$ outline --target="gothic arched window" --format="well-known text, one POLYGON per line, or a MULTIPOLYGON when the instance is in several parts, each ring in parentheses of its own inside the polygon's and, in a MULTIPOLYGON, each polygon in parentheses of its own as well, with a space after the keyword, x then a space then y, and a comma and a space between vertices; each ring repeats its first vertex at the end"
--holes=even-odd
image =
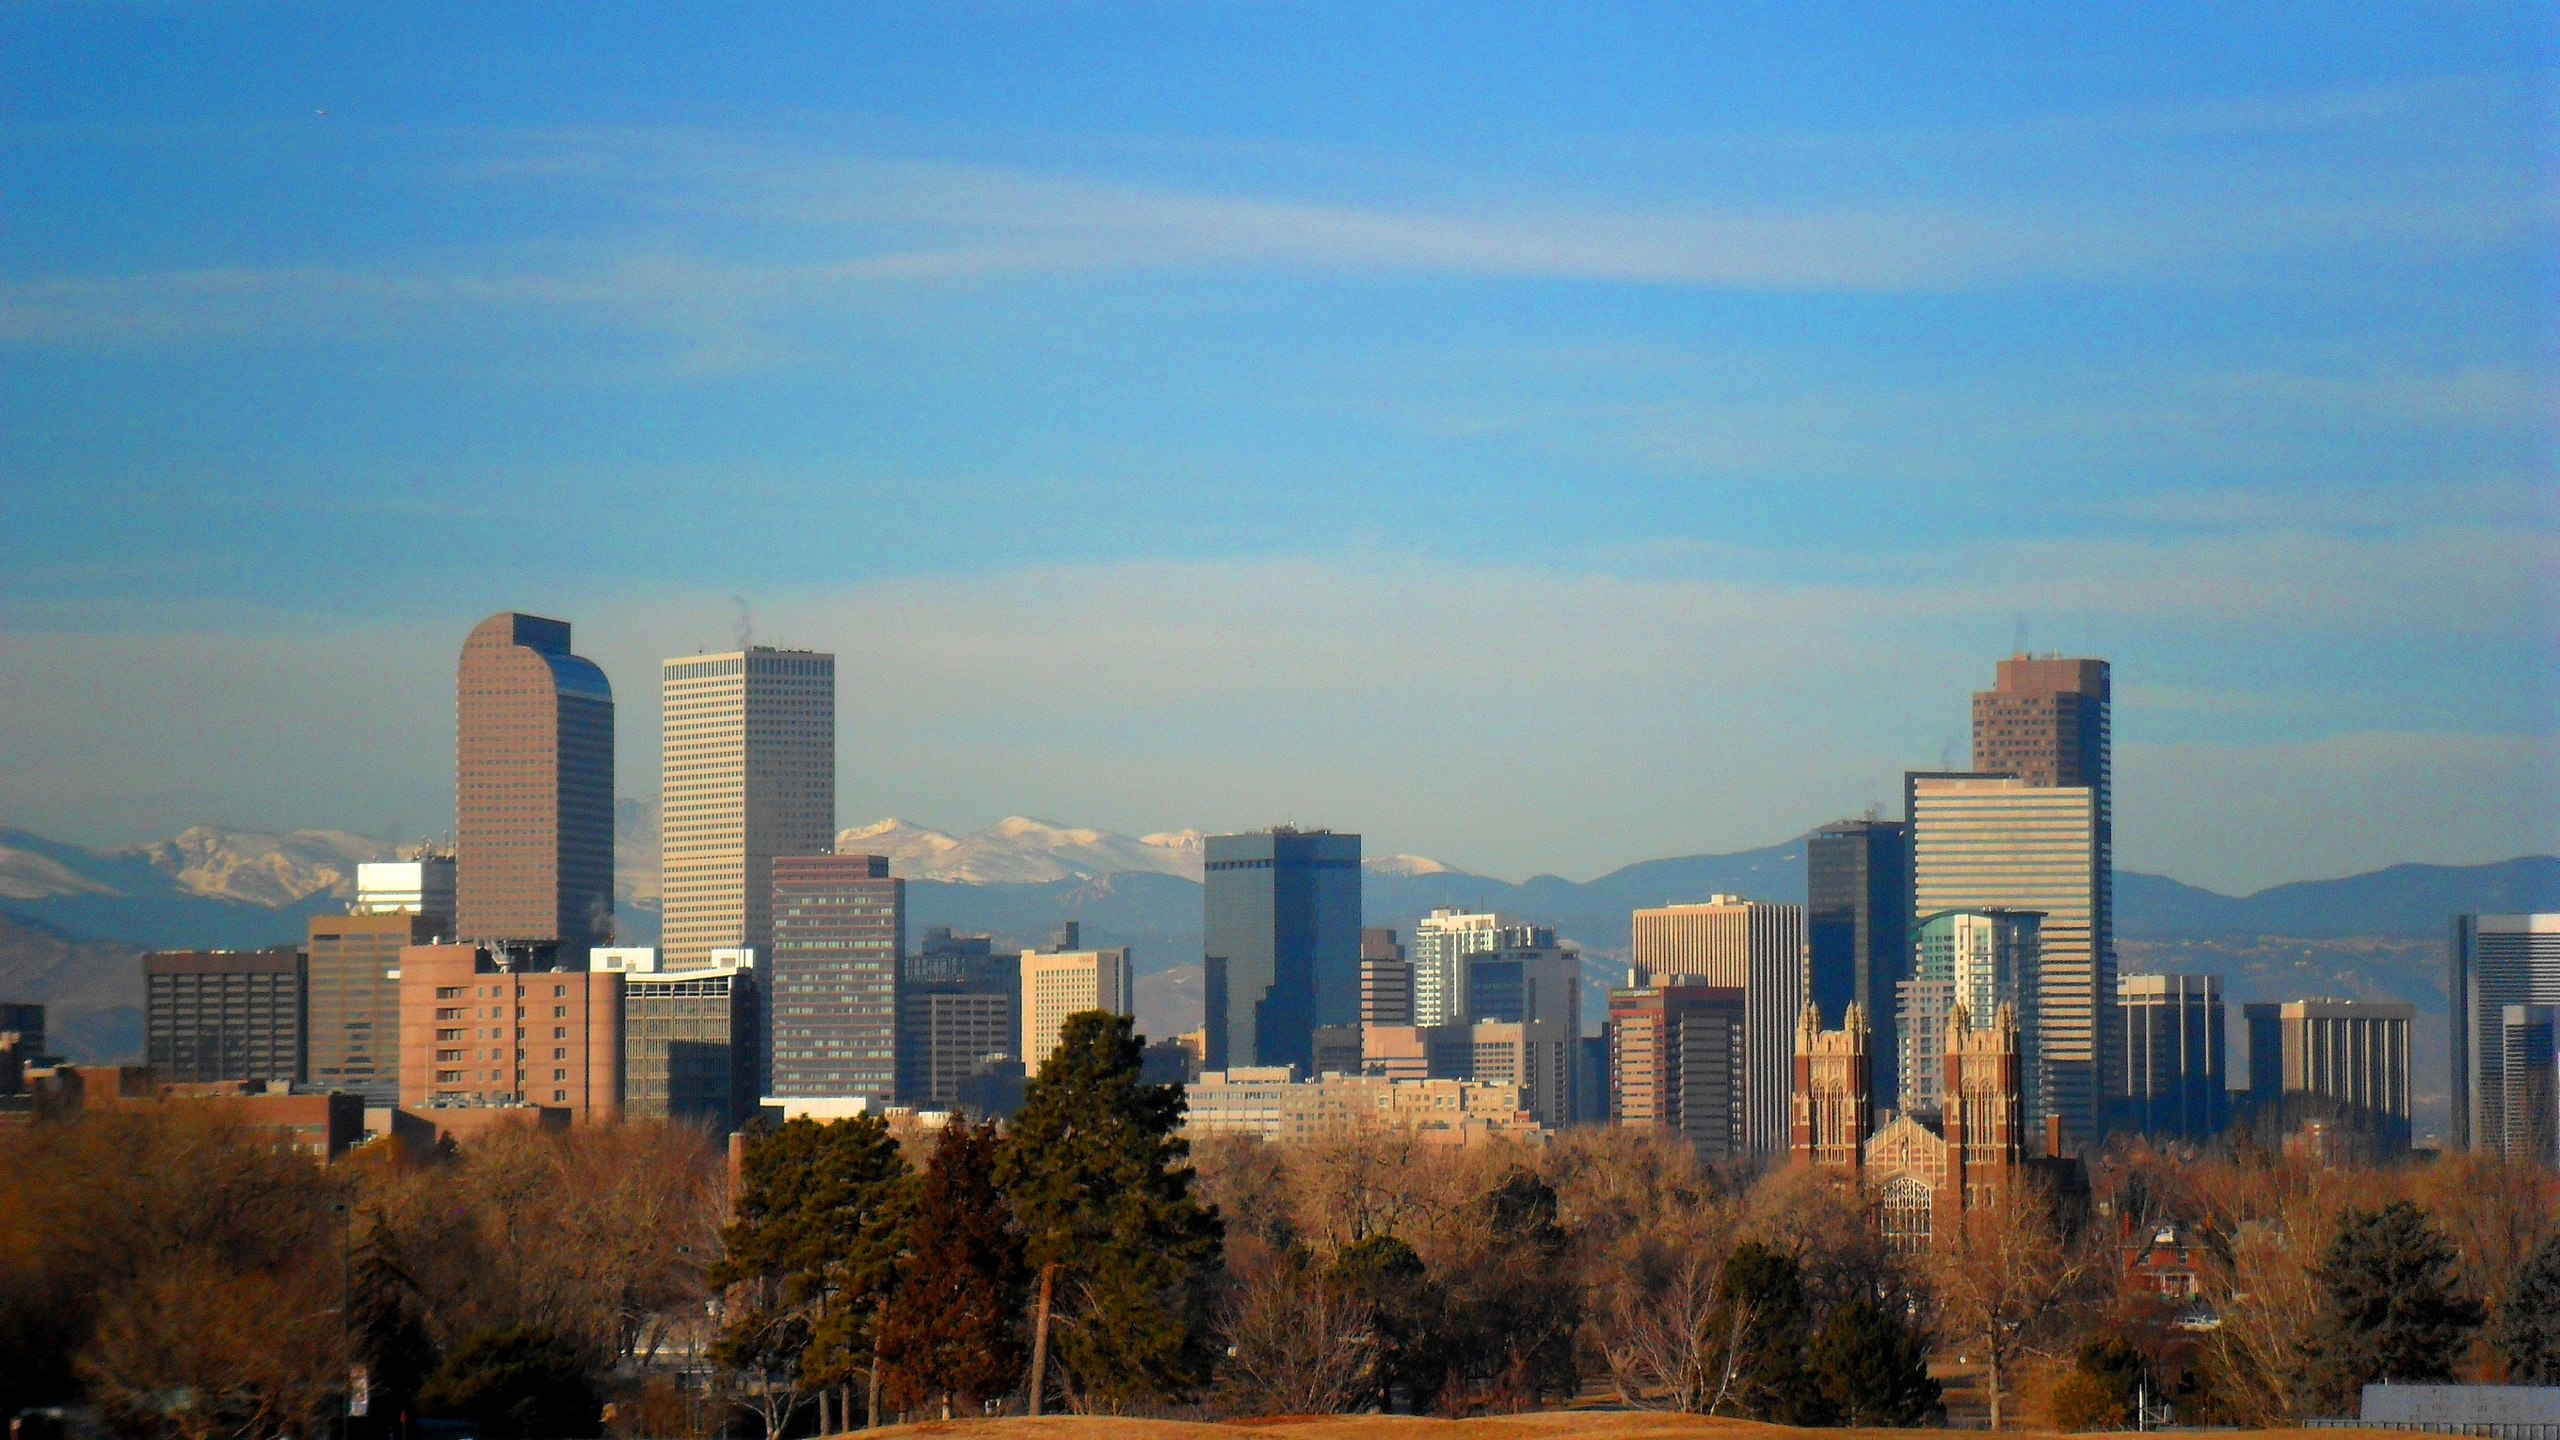
POLYGON ((1933 1211, 1933 1191, 1924 1181, 1907 1175, 1889 1180, 1882 1188, 1882 1230, 1889 1247, 1898 1252, 1911 1252, 1927 1248, 1931 1239, 1933 1211))

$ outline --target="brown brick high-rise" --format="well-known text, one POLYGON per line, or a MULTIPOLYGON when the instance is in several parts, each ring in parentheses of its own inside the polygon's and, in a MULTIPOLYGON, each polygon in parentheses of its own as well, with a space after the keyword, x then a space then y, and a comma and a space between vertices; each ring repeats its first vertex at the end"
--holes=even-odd
POLYGON ((406 1109, 527 1105, 566 1109, 574 1122, 612 1120, 622 1113, 625 976, 617 971, 510 970, 486 947, 464 943, 407 946, 400 953, 399 1101, 406 1109))
POLYGON ((586 949, 611 941, 613 894, 613 698, 601 669, 571 652, 568 622, 509 612, 491 616, 472 631, 462 650, 458 676, 457 853, 457 928, 464 939, 555 942, 564 961, 582 964, 586 949))
POLYGON ((1972 761, 1975 772, 2015 774, 2032 786, 2092 786, 2104 795, 2108 788, 2110 665, 2102 659, 2017 656, 1997 662, 1995 688, 1973 694, 1972 761))

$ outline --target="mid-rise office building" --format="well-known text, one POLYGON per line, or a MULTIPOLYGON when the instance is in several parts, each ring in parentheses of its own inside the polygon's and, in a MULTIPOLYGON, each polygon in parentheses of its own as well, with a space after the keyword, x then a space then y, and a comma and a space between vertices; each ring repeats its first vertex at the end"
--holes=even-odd
POLYGON ((1119 1015, 1134 1015, 1134 982, 1129 952, 1126 948, 1077 949, 1073 930, 1060 938, 1061 948, 1048 951, 1026 950, 1020 955, 1022 1007, 1021 1056, 1028 1072, 1035 1075, 1059 1045, 1068 1017, 1093 1010, 1119 1015))
POLYGON ((407 1109, 474 1109, 499 1106, 533 1106, 566 1110, 572 1122, 609 1121, 622 1114, 625 978, 621 972, 551 969, 552 947, 444 943, 409 946, 401 954, 400 1104, 407 1109))
POLYGON ((762 1016, 755 951, 741 946, 713 949, 700 964, 677 969, 653 948, 592 951, 591 970, 622 973, 624 984, 623 1112, 628 1118, 697 1124, 721 1135, 736 1130, 754 1116, 764 1090, 762 1016))
POLYGON ((1480 1021, 1466 1027, 1468 1056, 1462 1073, 1435 1071, 1434 1078, 1458 1079, 1517 1087, 1525 1107, 1541 1128, 1558 1131, 1574 1124, 1575 1112, 1572 1085, 1577 1062, 1578 1036, 1544 1021, 1520 1022, 1480 1021))
POLYGON ((1874 1071, 1899 1070, 1898 1090, 1903 1108, 1920 1115, 1938 1116, 1944 1107, 1945 1043, 1952 1015, 1962 1006, 1973 1029, 1989 1028, 2006 1007, 2021 1028, 2022 1094, 2029 1126, 2041 1128, 2046 1113, 2036 1031, 2040 913, 2028 911, 1985 909, 1940 912, 1920 918, 1913 927, 1911 978, 1897 986, 1897 1055, 1875 1058, 1874 1071))
POLYGON ((1735 1160, 1748 1152, 1745 1124, 1746 993, 1741 987, 1647 983, 1611 992, 1605 1038, 1608 1046, 1609 1119, 1615 1125, 1676 1133, 1690 1143, 1701 1161, 1735 1160))
POLYGON ((2451 1007, 2452 1146, 2503 1153, 2511 1115, 2521 1102, 2511 1101, 2505 1071, 2504 1023, 2507 1006, 2560 1006, 2560 913, 2463 916, 2454 918, 2447 979, 2451 1007))
POLYGON ((2201 1141, 2220 1133, 2226 1126, 2225 1009, 2219 976, 2196 974, 2152 974, 2121 977, 2118 1007, 2126 1089, 2120 1097, 2118 1128, 2156 1137, 2201 1141))
POLYGON ((553 945, 556 953, 577 956, 612 941, 614 892, 614 702, 602 670, 571 651, 571 627, 566 621, 504 612, 477 625, 463 645, 458 671, 456 930, 460 938, 553 945))
POLYGON ((1414 968, 1392 927, 1364 927, 1361 932, 1360 989, 1360 1024, 1404 1026, 1414 1024, 1415 1002, 1414 968))
POLYGON ((768 974, 772 1097, 797 1100, 866 1098, 874 1105, 887 1105, 897 1091, 896 1041, 901 957, 905 948, 905 882, 890 875, 887 857, 861 854, 777 857, 773 861, 773 951, 768 974))
POLYGON ((1900 983, 1909 976, 1909 831, 1905 822, 1870 818, 1840 822, 1820 828, 1807 842, 1807 907, 1808 993, 1827 1027, 1841 1025, 1848 1004, 1860 1003, 1869 1019, 1876 1054, 1884 1059, 1874 1078, 1876 1103, 1890 1110, 1899 1104, 1899 1078, 1891 1058, 1900 1054, 1897 1009, 1900 983))
POLYGON ((735 652, 674 658, 662 661, 662 947, 670 967, 690 967, 715 948, 744 947, 771 953, 772 861, 778 856, 813 856, 831 849, 835 814, 835 658, 820 652, 751 647, 735 652))
POLYGON ((1021 965, 1017 953, 996 954, 990 935, 955 935, 947 926, 929 929, 905 963, 899 998, 899 1095, 906 1104, 945 1110, 961 1104, 963 1087, 986 1067, 1019 1061, 1021 965))
POLYGON ((1540 1127, 1522 1105, 1517 1087, 1498 1082, 1330 1074, 1308 1082, 1282 1065, 1204 1073, 1186 1086, 1185 1132, 1189 1135, 1247 1135, 1270 1142, 1304 1142, 1383 1129, 1408 1129, 1426 1141, 1461 1144, 1491 1136, 1533 1136, 1540 1127))
POLYGON ((2359 1138, 2367 1158, 2388 1159, 2406 1155, 2410 1149, 2409 1032, 2415 1008, 2407 1003, 2311 999, 2280 1003, 2253 1003, 2243 1006, 2250 1047, 2250 1105, 2254 1122, 2271 1140, 2313 1123, 2359 1138))
POLYGON ((432 939, 452 936, 456 921, 456 862, 454 856, 430 853, 399 861, 360 863, 357 868, 357 895, 349 911, 359 915, 403 914, 420 918, 432 939))
POLYGON ((359 1094, 367 1105, 388 1106, 398 1103, 400 1062, 400 955, 405 948, 442 939, 451 929, 450 910, 441 917, 392 909, 376 890, 374 912, 310 916, 306 922, 308 1047, 307 1074, 312 1085, 359 1094))
POLYGON ((304 953, 293 946, 278 946, 256 951, 160 951, 142 957, 146 1062, 160 1082, 182 1084, 240 1080, 294 1084, 306 1078, 308 1034, 304 953))
POLYGON ((1742 989, 1746 1000, 1745 1127, 1746 1142, 1756 1154, 1777 1154, 1787 1146, 1794 1033, 1805 998, 1805 907, 1756 901, 1734 895, 1715 895, 1709 902, 1638 910, 1633 915, 1633 967, 1647 985, 1699 985, 1742 989))
POLYGON ((2113 1004, 2112 870, 2100 790, 2088 785, 2038 786, 2012 775, 1914 773, 1905 782, 1913 835, 1913 901, 1916 913, 1998 909, 2039 912, 2037 980, 2032 1035, 2021 1034, 2035 1056, 2042 1114, 2060 1117, 2070 1137, 2093 1142, 2103 1131, 2104 1017, 2113 1004))
POLYGON ((1259 832, 1207 837, 1204 846, 1204 966, 1206 1069, 1284 1064, 1310 1074, 1316 1026, 1358 1024, 1361 909, 1361 836, 1281 827, 1259 832))

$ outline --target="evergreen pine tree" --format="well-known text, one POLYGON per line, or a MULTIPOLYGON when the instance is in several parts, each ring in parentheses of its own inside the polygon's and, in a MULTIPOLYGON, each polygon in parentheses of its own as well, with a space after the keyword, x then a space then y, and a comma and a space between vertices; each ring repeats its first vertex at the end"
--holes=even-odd
POLYGON ((1399 1404, 1409 1413, 1426 1413, 1433 1405, 1450 1363, 1445 1340, 1445 1300, 1429 1280, 1424 1263, 1407 1243, 1393 1235, 1370 1235, 1343 1248, 1334 1260, 1330 1276, 1349 1293, 1372 1307, 1379 1343, 1374 1401, 1382 1412, 1393 1413, 1399 1404))
POLYGON ((2350 1402, 2367 1382, 2447 1380, 2483 1315, 2481 1304, 2456 1290, 2455 1253, 2433 1220, 2405 1199, 2375 1212, 2351 1210, 2313 1273, 2326 1297, 2306 1344, 2306 1378, 2313 1393, 2331 1405, 2350 1402))
POLYGON ((1927 1349, 1916 1327, 1862 1295, 1837 1306, 1812 1341, 1807 1355, 1813 1385, 1834 1422, 1851 1426, 1904 1428, 1922 1425, 1942 1404, 1942 1388, 1927 1372, 1927 1349))
POLYGON ((425 1302, 392 1230, 376 1215, 356 1249, 349 1268, 349 1325, 357 1360, 367 1369, 368 1416, 358 1428, 379 1434, 400 1434, 402 1417, 414 1413, 418 1393, 439 1362, 423 1318, 425 1302))
POLYGON ((712 1283, 735 1288, 727 1322, 712 1354, 718 1362, 757 1377, 766 1386, 813 1390, 868 1379, 873 1360, 872 1325, 893 1284, 913 1179, 883 1119, 866 1115, 823 1125, 802 1117, 748 1144, 734 1221, 722 1231, 724 1257, 709 1271, 712 1283))
POLYGON ((2491 1341, 2509 1364, 2511 1384, 2560 1386, 2560 1235, 2553 1236, 2539 1246, 2513 1279, 2492 1331, 2491 1341))
POLYGON ((1222 1250, 1223 1222, 1196 1198, 1187 1142, 1177 1135, 1184 1104, 1180 1086, 1145 1083, 1141 1074, 1141 1045, 1128 1018, 1090 1010, 1068 1017, 1058 1047, 1031 1082, 999 1158, 998 1179, 1023 1229, 1026 1258, 1035 1274, 1045 1266, 1058 1266, 1051 1340, 1073 1396, 1085 1408, 1121 1409, 1133 1403, 1182 1399, 1206 1384, 1214 1364, 1208 1306, 1222 1250))
POLYGON ((889 1403, 900 1409, 935 1403, 947 1414, 976 1414, 982 1401, 1007 1394, 1022 1382, 1025 1351, 1021 1331, 1028 1286, 1021 1239, 994 1176, 1001 1143, 993 1122, 972 1125, 956 1114, 944 1129, 928 1163, 895 1290, 881 1319, 879 1337, 889 1403))
POLYGON ((1797 1259, 1758 1241, 1744 1241, 1727 1261, 1718 1291, 1726 1352, 1722 1360, 1732 1375, 1725 1406, 1747 1417, 1786 1424, 1813 1425, 1835 1423, 1826 1400, 1805 1363, 1811 1318, 1797 1259))

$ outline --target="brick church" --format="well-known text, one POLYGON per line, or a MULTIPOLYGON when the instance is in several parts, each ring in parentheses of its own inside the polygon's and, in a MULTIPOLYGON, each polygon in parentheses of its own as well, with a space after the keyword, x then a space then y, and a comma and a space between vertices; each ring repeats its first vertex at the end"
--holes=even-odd
POLYGON ((2004 1004, 1988 1028, 1975 1028, 1961 1003, 1949 1017, 1944 1047, 1944 1111, 1934 1118, 1895 1112, 1879 1128, 1873 1102, 1871 1034, 1863 1006, 1851 1004, 1839 1030, 1822 1031, 1817 1010, 1809 1004, 1800 1016, 1794 1044, 1791 1159, 1857 1186, 1871 1197, 1884 1237, 1897 1250, 1925 1249, 1936 1235, 1953 1233, 1966 1210, 1998 1206, 2010 1187, 2026 1182, 2056 1187, 2059 1194, 2085 1193, 2087 1179, 2078 1161, 2059 1158, 2059 1136, 2050 1128, 2041 1154, 2029 1154, 2023 1099, 2020 1038, 2015 1012, 2004 1004))

